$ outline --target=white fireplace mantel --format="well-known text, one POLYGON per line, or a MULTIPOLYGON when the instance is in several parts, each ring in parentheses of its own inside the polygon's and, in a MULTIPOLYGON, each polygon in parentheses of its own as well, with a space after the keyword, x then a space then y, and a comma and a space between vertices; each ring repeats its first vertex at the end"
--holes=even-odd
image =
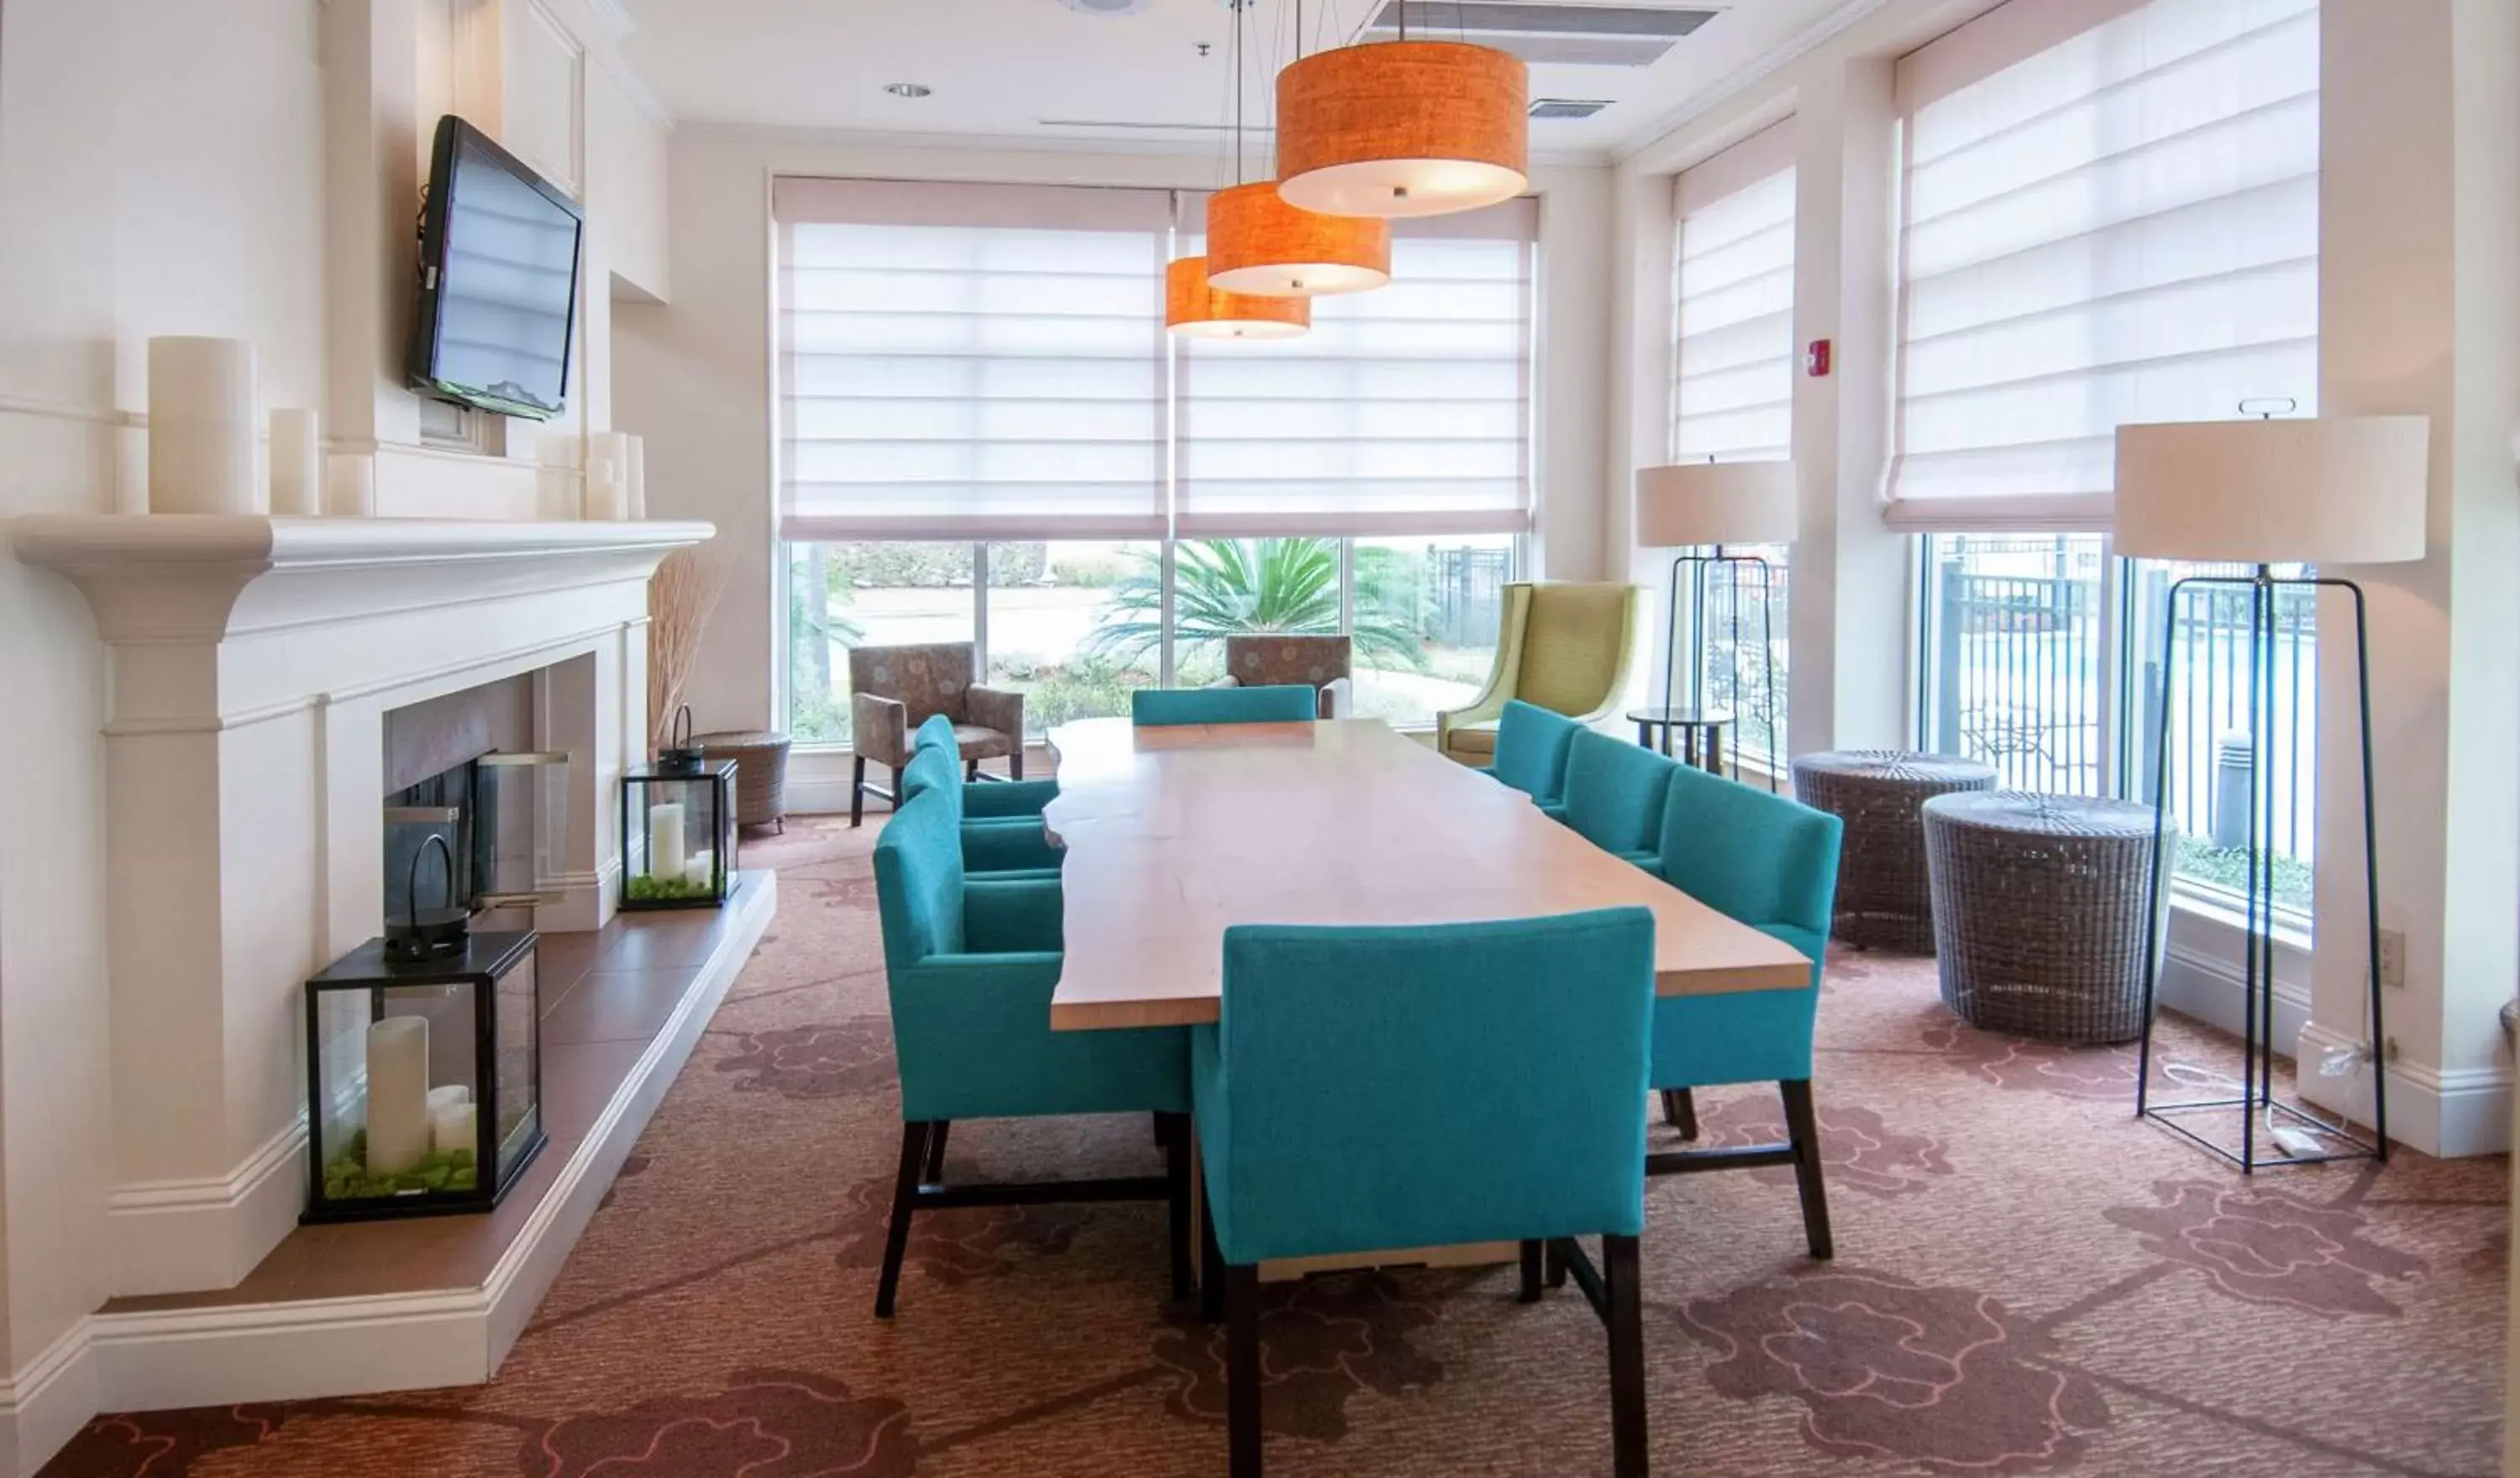
POLYGON ((109 1204, 114 1294, 182 1293, 234 1286, 292 1227, 302 1199, 303 1097, 299 983, 378 931, 382 917, 384 720, 393 709, 530 674, 538 747, 570 752, 562 903, 538 913, 542 929, 595 928, 606 918, 619 857, 609 797, 647 747, 647 585, 667 554, 713 537, 707 522, 509 522, 139 515, 22 516, 11 531, 20 560, 56 571, 82 590, 110 653, 104 730, 113 1170, 109 1204))

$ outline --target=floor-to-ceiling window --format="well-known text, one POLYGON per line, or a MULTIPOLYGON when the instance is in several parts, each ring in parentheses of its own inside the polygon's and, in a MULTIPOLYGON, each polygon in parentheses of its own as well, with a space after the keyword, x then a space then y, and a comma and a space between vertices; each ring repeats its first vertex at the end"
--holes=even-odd
POLYGON ((846 650, 861 644, 972 640, 989 683, 1025 692, 1028 727, 1126 712, 1132 688, 1220 680, 1225 636, 1273 632, 1352 636, 1358 712, 1418 726, 1477 694, 1494 659, 1498 611, 1529 520, 1536 208, 1527 201, 1440 221, 1399 223, 1392 288, 1317 303, 1314 334, 1288 343, 1165 341, 1160 328, 1162 262, 1197 247, 1202 197, 1160 192, 781 181, 782 524, 790 571, 788 686, 791 731, 808 742, 847 741, 846 650))
POLYGON ((2243 591, 2186 600, 2167 631, 2170 584, 2186 574, 2234 572, 2115 559, 2107 542, 2115 430, 2121 424, 2226 419, 2259 410, 2315 415, 2318 373, 2318 0, 2158 0, 2130 8, 2016 0, 1897 64, 1904 157, 1897 453, 1891 478, 1893 521, 1927 534, 1920 542, 1918 729, 1929 747, 1987 759, 2012 786, 2165 799, 2182 842, 2182 881, 2204 893, 2238 881, 2252 770, 2270 773, 2275 802, 2259 834, 2277 854, 2277 903, 2307 919, 2312 848, 2315 613, 2306 595, 2280 607, 2268 751, 2251 749, 2243 591), (2169 718, 2166 789, 2157 733, 2169 718))
MULTIPOLYGON (((1781 121, 1681 173, 1675 180, 1671 424, 1671 450, 1675 461, 1786 460, 1791 456, 1792 399, 1796 371, 1793 321, 1795 212, 1794 123, 1781 121)), ((1701 693, 1706 706, 1734 715, 1736 755, 1764 766, 1780 767, 1786 750, 1787 546, 1740 543, 1725 553, 1760 558, 1765 565, 1720 565, 1682 589, 1681 642, 1698 621, 1703 666, 1697 674, 1678 673, 1678 703, 1701 693)))

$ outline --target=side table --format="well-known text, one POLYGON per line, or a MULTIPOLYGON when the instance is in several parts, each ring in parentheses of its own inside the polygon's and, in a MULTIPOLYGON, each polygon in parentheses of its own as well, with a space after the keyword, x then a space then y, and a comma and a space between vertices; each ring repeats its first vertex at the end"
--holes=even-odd
POLYGON ((1732 714, 1685 707, 1641 707, 1628 710, 1625 717, 1637 726, 1639 745, 1657 749, 1664 757, 1674 757, 1676 731, 1683 762, 1719 774, 1725 773, 1725 729, 1734 722, 1732 714), (1660 734, 1658 746, 1653 735, 1660 734))
POLYGON ((1942 794, 1922 806, 1942 997, 1954 1013, 1984 1029, 2063 1042, 2117 1044, 2142 1033, 2147 947, 2164 915, 2147 911, 2154 814, 2150 807, 2123 801, 2004 791, 1942 794))
POLYGON ((691 741, 702 750, 709 763, 731 758, 738 762, 735 804, 738 827, 775 826, 784 834, 785 787, 790 745, 788 737, 767 731, 710 733, 697 737, 691 741))
POLYGON ((1920 808, 1935 795, 1994 789, 1998 774, 1992 766, 1959 757, 1890 750, 1856 750, 1806 754, 1792 760, 1794 795, 1805 804, 1840 817, 1844 825, 1839 880, 1835 900, 1833 936, 1857 947, 1885 947, 1920 953, 1934 948, 1932 906, 1920 808))

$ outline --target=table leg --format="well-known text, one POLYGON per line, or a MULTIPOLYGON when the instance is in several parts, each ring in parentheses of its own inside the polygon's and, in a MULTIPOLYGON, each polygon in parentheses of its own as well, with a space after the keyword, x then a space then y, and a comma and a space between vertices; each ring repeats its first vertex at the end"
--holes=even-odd
POLYGON ((1651 725, 1640 720, 1637 724, 1637 741, 1641 747, 1652 748, 1654 743, 1651 725))
POLYGON ((1720 727, 1710 726, 1706 732, 1706 769, 1718 775, 1725 774, 1725 762, 1723 731, 1720 727))

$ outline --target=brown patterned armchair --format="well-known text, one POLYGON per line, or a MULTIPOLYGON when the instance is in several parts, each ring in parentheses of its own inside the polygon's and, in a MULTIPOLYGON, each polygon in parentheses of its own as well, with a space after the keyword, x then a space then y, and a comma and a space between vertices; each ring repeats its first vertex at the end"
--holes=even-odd
POLYGON ((1007 757, 1012 779, 1022 779, 1023 699, 1020 694, 993 690, 973 684, 974 647, 970 642, 853 648, 849 655, 854 762, 851 826, 861 825, 866 794, 896 802, 899 772, 911 757, 912 735, 928 717, 941 713, 951 720, 967 774, 976 778, 980 759, 1007 757), (872 784, 866 777, 870 759, 891 770, 890 785, 872 784))
POLYGON ((1227 675, 1218 686, 1308 686, 1317 689, 1320 718, 1346 718, 1352 710, 1352 642, 1348 636, 1244 635, 1225 638, 1227 675))

